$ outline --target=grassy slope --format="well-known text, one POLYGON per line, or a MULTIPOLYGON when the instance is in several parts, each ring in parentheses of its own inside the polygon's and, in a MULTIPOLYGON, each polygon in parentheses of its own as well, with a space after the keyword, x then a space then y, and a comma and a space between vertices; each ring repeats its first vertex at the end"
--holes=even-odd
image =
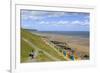
MULTIPOLYGON (((41 40, 41 36, 38 36, 29 32, 26 30, 21 29, 21 37, 23 37, 30 41, 31 42, 38 47, 47 52, 51 55, 59 59, 64 60, 65 60, 63 57, 58 54, 57 53, 57 52, 52 49, 49 45, 45 44, 45 42, 43 42, 42 38, 41 40)), ((23 61, 27 60, 28 56, 28 53, 33 49, 34 51, 34 48, 33 48, 26 43, 25 41, 21 40, 21 62, 25 62, 23 61)), ((53 59, 48 58, 45 54, 41 53, 43 54, 39 54, 37 58, 37 61, 50 61, 53 59)))
POLYGON ((34 48, 33 48, 24 41, 21 39, 21 62, 22 62, 26 61, 29 56, 28 57, 28 53, 32 50, 34 50, 34 48))

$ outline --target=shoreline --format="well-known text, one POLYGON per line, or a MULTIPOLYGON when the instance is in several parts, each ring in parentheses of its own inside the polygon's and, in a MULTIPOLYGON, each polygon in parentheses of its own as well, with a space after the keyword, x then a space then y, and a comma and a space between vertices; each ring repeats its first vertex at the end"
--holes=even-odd
POLYGON ((86 38, 74 36, 71 36, 67 35, 69 36, 65 35, 52 34, 50 33, 51 34, 47 33, 36 33, 35 31, 35 34, 41 36, 41 37, 46 39, 50 41, 55 41, 64 42, 68 44, 71 48, 75 48, 75 51, 79 52, 81 56, 81 57, 83 61, 83 56, 86 55, 90 56, 89 55, 89 38, 86 38))

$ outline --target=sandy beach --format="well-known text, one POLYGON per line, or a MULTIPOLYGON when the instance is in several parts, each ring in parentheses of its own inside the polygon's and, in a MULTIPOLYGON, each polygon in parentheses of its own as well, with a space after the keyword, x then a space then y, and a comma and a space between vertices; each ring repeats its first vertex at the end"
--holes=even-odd
POLYGON ((41 33, 37 33, 35 34, 45 37, 43 38, 50 40, 48 41, 52 41, 53 39, 53 41, 66 42, 70 47, 75 49, 75 51, 79 53, 82 59, 83 60, 84 60, 84 56, 87 55, 89 56, 89 38, 79 37, 75 36, 63 35, 55 34, 41 33))

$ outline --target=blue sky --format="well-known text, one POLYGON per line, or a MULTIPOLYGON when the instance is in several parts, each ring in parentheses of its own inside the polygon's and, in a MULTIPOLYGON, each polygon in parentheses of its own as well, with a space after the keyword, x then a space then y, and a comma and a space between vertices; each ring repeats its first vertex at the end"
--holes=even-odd
POLYGON ((47 11, 31 10, 21 10, 21 26, 22 28, 31 29, 35 29, 41 31, 89 31, 89 13, 85 13, 73 12, 63 12, 51 11, 47 11))

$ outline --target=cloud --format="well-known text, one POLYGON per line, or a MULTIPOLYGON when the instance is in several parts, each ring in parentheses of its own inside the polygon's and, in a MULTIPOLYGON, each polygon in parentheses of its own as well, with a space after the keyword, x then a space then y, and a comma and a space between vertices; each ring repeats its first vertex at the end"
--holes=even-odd
POLYGON ((21 18, 24 20, 29 20, 27 19, 35 20, 39 20, 48 18, 57 17, 64 16, 65 14, 65 12, 54 12, 50 11, 52 12, 48 11, 36 11, 26 10, 22 10, 21 13, 21 18))
POLYGON ((43 11, 39 11, 27 10, 21 10, 21 14, 23 15, 27 15, 38 16, 42 14, 43 16, 44 12, 43 11))
POLYGON ((49 17, 60 17, 66 15, 66 13, 64 12, 47 12, 50 13, 46 16, 49 17))
POLYGON ((89 26, 89 21, 87 20, 82 21, 78 20, 69 21, 65 20, 53 21, 44 21, 40 20, 42 21, 38 21, 36 25, 38 24, 41 25, 47 25, 54 26, 52 25, 59 26, 89 26))
POLYGON ((71 16, 76 14, 77 13, 64 12, 50 11, 39 11, 25 10, 21 10, 21 15, 22 19, 27 20, 27 19, 36 20, 44 19, 48 18, 59 17, 67 15, 65 16, 71 16))
POLYGON ((82 22, 78 20, 75 20, 74 22, 73 20, 71 24, 81 24, 82 22))
POLYGON ((58 21, 57 23, 62 25, 63 24, 64 25, 69 24, 69 21, 65 21, 61 20, 63 21, 58 21))
POLYGON ((69 24, 69 21, 65 21, 62 20, 58 21, 39 21, 38 24, 45 25, 64 25, 69 24))
POLYGON ((46 13, 48 13, 47 17, 55 17, 68 16, 75 16, 82 15, 82 13, 76 12, 63 12, 59 11, 59 12, 56 11, 50 12, 50 11, 46 13))
POLYGON ((46 24, 46 25, 51 23, 48 21, 40 21, 37 23, 42 24, 46 24))
POLYGON ((87 26, 89 26, 89 21, 87 20, 82 21, 76 20, 74 22, 73 20, 71 24, 76 25, 87 26))
POLYGON ((44 18, 42 15, 46 14, 45 13, 41 11, 36 11, 26 10, 22 10, 21 12, 21 16, 22 20, 29 20, 27 19, 34 20, 39 20, 44 18))

